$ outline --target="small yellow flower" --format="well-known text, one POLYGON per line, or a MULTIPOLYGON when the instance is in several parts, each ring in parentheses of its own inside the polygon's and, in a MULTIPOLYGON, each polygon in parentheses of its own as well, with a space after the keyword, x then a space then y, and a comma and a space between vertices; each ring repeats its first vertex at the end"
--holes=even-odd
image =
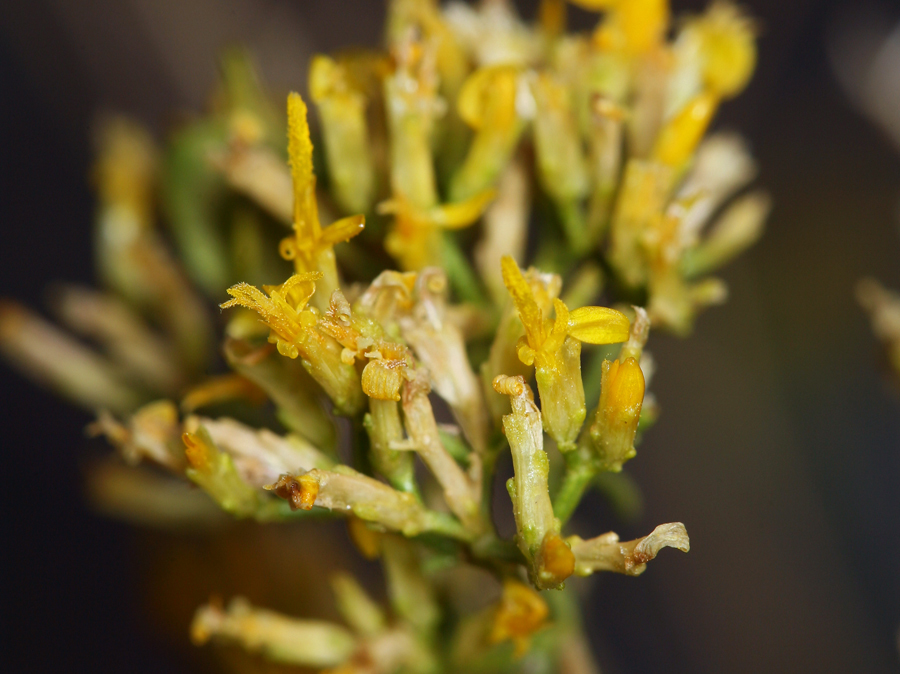
POLYGON ((544 626, 550 610, 545 600, 532 588, 516 580, 506 578, 503 585, 503 594, 497 607, 489 640, 493 643, 511 640, 515 647, 514 655, 518 658, 523 656, 529 651, 532 635, 544 626))
POLYGON ((307 306, 315 291, 315 282, 323 277, 320 272, 315 271, 293 275, 280 286, 263 286, 265 293, 253 286, 245 283, 239 283, 227 290, 232 299, 220 305, 222 309, 240 306, 256 311, 272 332, 269 341, 275 343, 280 354, 296 359, 301 354, 300 349, 304 334, 314 326, 318 317, 316 311, 307 306))
POLYGON ((702 139, 722 100, 732 98, 745 88, 755 67, 756 61, 755 29, 753 23, 732 4, 718 1, 703 15, 688 23, 685 27, 682 38, 687 44, 694 45, 702 64, 703 89, 692 98, 666 124, 661 131, 653 151, 653 157, 667 166, 680 167, 689 159, 702 139))
POLYGON ((246 283, 237 284, 226 291, 234 298, 219 306, 224 309, 239 305, 256 311, 271 330, 269 341, 275 343, 280 354, 293 359, 300 357, 306 370, 324 389, 341 413, 353 414, 363 406, 364 400, 359 377, 352 360, 344 360, 341 345, 334 337, 319 329, 320 315, 318 310, 308 305, 315 292, 315 281, 321 278, 321 273, 316 271, 294 275, 279 286, 263 286, 265 293, 246 283))
POLYGON ((724 98, 730 98, 741 92, 746 86, 755 68, 756 60, 755 27, 753 21, 743 14, 739 8, 729 2, 715 2, 704 14, 686 24, 684 32, 687 39, 697 41, 703 66, 703 77, 706 88, 724 98))

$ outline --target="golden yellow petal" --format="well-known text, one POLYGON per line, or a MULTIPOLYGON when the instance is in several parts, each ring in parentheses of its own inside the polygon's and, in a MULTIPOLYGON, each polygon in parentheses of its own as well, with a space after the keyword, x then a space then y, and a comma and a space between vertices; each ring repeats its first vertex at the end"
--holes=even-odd
POLYGON ((629 357, 623 362, 616 360, 611 363, 605 377, 604 386, 608 387, 605 400, 608 414, 616 415, 620 418, 631 418, 636 420, 640 414, 645 391, 645 381, 642 370, 635 358, 629 357))
POLYGON ((604 307, 589 306, 577 309, 569 313, 569 336, 584 342, 592 344, 611 344, 625 341, 629 335, 630 323, 627 317, 619 311, 604 307))
POLYGON ((496 195, 496 189, 487 189, 464 201, 440 205, 428 211, 428 218, 433 224, 443 228, 456 229, 468 226, 478 219, 496 195))

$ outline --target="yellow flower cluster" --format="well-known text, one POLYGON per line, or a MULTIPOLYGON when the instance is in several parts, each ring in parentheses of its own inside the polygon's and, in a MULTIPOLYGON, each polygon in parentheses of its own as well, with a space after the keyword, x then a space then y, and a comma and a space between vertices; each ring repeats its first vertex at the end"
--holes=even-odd
MULTIPOLYGON (((754 176, 755 166, 738 138, 705 134, 721 104, 745 88, 756 62, 754 26, 735 6, 722 1, 672 27, 667 0, 571 0, 600 15, 595 30, 582 36, 565 33, 565 0, 543 0, 536 26, 524 23, 506 0, 440 7, 435 0, 390 0, 386 50, 317 55, 310 66, 309 88, 319 118, 324 164, 317 164, 306 104, 298 93, 288 95, 286 116, 268 102, 244 56, 232 51, 224 61, 222 94, 209 117, 179 131, 160 156, 144 133, 123 122, 110 128, 99 163, 98 251, 107 291, 65 293, 62 315, 72 330, 100 345, 93 350, 11 303, 0 303, 0 349, 74 400, 101 413, 93 430, 106 436, 129 466, 146 460, 198 485, 224 512, 263 522, 325 516, 346 517, 353 541, 384 566, 390 615, 347 575, 335 579, 336 604, 346 624, 284 617, 240 601, 201 608, 193 624, 194 641, 226 640, 291 663, 343 673, 478 671, 534 655, 559 664, 559 639, 584 639, 565 596, 539 594, 601 569, 637 576, 664 546, 688 551, 688 536, 679 522, 659 526, 647 537, 623 543, 612 532, 587 540, 566 533, 567 522, 601 471, 620 472, 657 411, 650 389, 653 362, 644 351, 651 326, 687 334, 700 308, 725 298, 723 283, 703 277, 756 240, 769 205, 765 196, 755 192, 730 201, 754 176), (202 292, 222 301, 227 374, 207 371, 211 326, 202 310, 202 292), (492 512, 498 460, 509 451, 514 473, 506 484, 517 533, 502 538, 492 512), (183 265, 175 263, 154 231, 153 190, 157 182, 183 265), (439 589, 478 568, 477 601, 439 602, 439 589), (235 418, 197 416, 227 409, 235 418)), ((175 509, 138 513, 143 521, 170 516, 175 509)), ((209 513, 186 497, 183 513, 209 513)))

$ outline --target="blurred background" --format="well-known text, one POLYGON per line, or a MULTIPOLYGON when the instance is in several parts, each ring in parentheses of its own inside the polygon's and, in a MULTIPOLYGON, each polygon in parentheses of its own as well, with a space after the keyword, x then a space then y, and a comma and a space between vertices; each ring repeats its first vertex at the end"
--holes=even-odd
MULTIPOLYGON (((775 205, 764 240, 723 272, 732 292, 727 305, 706 312, 687 341, 654 334, 649 345, 660 365, 653 386, 663 414, 627 468, 644 494, 644 510, 635 522, 618 522, 600 498, 591 498, 577 514, 582 526, 595 533, 615 528, 625 538, 646 534, 659 522, 683 521, 692 537, 689 556, 666 551, 642 578, 603 577, 584 589, 588 628, 604 672, 894 672, 900 668, 900 395, 853 294, 856 281, 867 274, 900 289, 900 151, 885 120, 900 107, 900 60, 887 61, 882 43, 900 17, 897 4, 852 0, 752 0, 743 3, 761 23, 759 69, 747 92, 724 107, 716 124, 748 137, 775 205), (872 109, 873 86, 885 96, 872 109), (880 80, 872 77, 871 64, 880 64, 880 80)), ((383 3, 367 0, 8 0, 0 4, 0 201, 0 293, 40 309, 49 281, 90 283, 92 202, 89 181, 91 124, 99 111, 122 111, 147 125, 159 139, 184 114, 202 110, 216 77, 216 54, 235 41, 249 45, 272 91, 304 90, 309 55, 351 44, 372 45, 380 40, 383 3)), ((0 367, 0 497, 3 503, 0 661, 5 671, 204 671, 211 656, 187 644, 187 625, 195 605, 214 592, 265 601, 265 576, 278 573, 317 588, 282 595, 276 607, 296 614, 328 594, 315 569, 333 553, 304 554, 304 539, 289 527, 232 526, 213 535, 181 536, 141 530, 93 515, 83 497, 83 462, 99 449, 83 437, 89 417, 34 387, 5 367, 0 367), (260 562, 258 550, 269 550, 278 562, 260 562)), ((676 14, 705 6, 693 0, 673 3, 676 14)), ((573 10, 570 25, 587 27, 587 15, 573 10)), ((535 2, 520 2, 524 15, 533 16, 535 2)))

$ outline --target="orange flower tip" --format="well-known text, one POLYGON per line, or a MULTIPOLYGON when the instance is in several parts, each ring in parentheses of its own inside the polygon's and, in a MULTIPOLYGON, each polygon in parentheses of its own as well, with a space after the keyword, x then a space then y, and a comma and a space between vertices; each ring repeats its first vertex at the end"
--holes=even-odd
POLYGON ((298 477, 286 474, 281 476, 274 484, 265 486, 266 490, 274 492, 277 496, 288 501, 292 510, 311 510, 318 495, 319 489, 319 484, 315 476, 308 473, 298 477))
POLYGON ((186 432, 182 434, 182 439, 185 445, 185 455, 191 467, 200 472, 208 472, 211 468, 213 457, 213 453, 211 449, 203 439, 196 434, 186 432))
POLYGON ((541 561, 539 573, 543 584, 547 586, 557 586, 574 573, 575 565, 575 557, 567 543, 556 532, 548 532, 545 536, 541 546, 540 557, 541 561))

